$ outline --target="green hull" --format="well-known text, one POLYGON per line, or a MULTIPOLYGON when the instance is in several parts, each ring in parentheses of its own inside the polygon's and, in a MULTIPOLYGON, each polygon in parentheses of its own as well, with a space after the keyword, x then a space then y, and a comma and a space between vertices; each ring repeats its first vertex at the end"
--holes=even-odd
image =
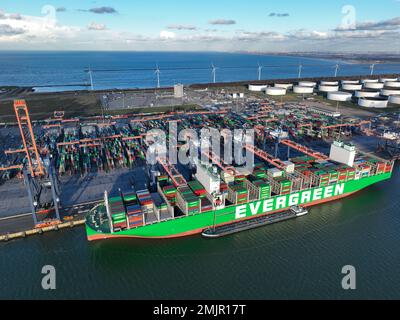
POLYGON ((205 229, 214 225, 214 220, 216 220, 216 225, 221 225, 245 219, 250 219, 255 216, 277 212, 286 210, 292 206, 297 205, 310 206, 339 199, 348 196, 372 185, 391 178, 392 172, 379 175, 371 176, 357 180, 340 183, 326 187, 309 189, 283 196, 276 196, 267 200, 257 201, 241 205, 231 206, 221 210, 213 211, 192 216, 186 216, 179 218, 116 233, 101 233, 93 229, 86 223, 86 229, 88 240, 98 240, 110 238, 122 238, 126 237, 149 238, 169 238, 186 236, 200 233, 205 229))

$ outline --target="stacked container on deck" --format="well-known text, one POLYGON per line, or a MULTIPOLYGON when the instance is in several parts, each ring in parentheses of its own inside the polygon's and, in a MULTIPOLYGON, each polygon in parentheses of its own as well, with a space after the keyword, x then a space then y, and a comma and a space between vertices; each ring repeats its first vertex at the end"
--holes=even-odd
POLYGON ((125 202, 128 219, 129 227, 130 229, 138 227, 143 226, 144 222, 142 209, 139 203, 138 202, 136 194, 133 192, 134 193, 125 194, 124 197, 124 202, 125 202))
POLYGON ((249 200, 249 192, 247 187, 246 182, 244 177, 237 177, 235 182, 228 185, 228 194, 227 198, 231 203, 236 204, 240 204, 247 203, 249 200))
POLYGON ((208 198, 206 197, 207 192, 203 185, 199 182, 199 181, 196 180, 189 182, 188 185, 192 191, 193 191, 196 196, 200 197, 201 207, 201 212, 207 212, 212 210, 213 208, 212 204, 208 198))
POLYGON ((198 214, 201 212, 200 203, 200 198, 192 192, 192 190, 187 186, 181 186, 177 188, 177 204, 184 214, 189 215, 193 215, 198 214))
POLYGON ((137 191, 137 194, 138 200, 142 208, 144 216, 147 214, 150 214, 154 212, 154 203, 152 198, 148 190, 146 188, 145 190, 137 191))
POLYGON ((109 202, 109 207, 112 220, 112 224, 115 231, 116 230, 126 229, 127 227, 126 213, 125 208, 122 197, 117 197, 113 198, 110 198, 108 202, 109 202))

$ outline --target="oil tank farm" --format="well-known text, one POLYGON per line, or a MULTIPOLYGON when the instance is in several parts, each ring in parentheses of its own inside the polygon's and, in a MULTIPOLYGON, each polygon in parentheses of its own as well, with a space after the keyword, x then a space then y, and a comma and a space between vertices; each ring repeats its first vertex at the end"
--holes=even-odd
POLYGON ((380 96, 380 92, 375 90, 369 89, 361 89, 363 90, 356 91, 354 95, 357 98, 371 98, 378 97, 380 96))
POLYGON ((265 89, 265 93, 270 96, 282 96, 286 95, 287 91, 285 88, 269 87, 265 89))
POLYGON ((383 97, 379 96, 380 97, 364 97, 359 99, 358 101, 358 105, 362 107, 371 108, 385 108, 388 106, 388 102, 389 102, 388 98, 383 97))
POLYGON ((248 86, 248 90, 254 92, 261 92, 265 91, 268 86, 267 85, 253 84, 249 84, 248 86))
POLYGON ((329 92, 327 96, 327 99, 333 101, 344 102, 353 100, 352 99, 352 94, 347 92, 342 92, 338 91, 336 92, 329 92))
POLYGON ((313 94, 314 92, 314 87, 312 86, 305 86, 297 85, 299 86, 294 86, 293 91, 294 93, 299 94, 313 94))

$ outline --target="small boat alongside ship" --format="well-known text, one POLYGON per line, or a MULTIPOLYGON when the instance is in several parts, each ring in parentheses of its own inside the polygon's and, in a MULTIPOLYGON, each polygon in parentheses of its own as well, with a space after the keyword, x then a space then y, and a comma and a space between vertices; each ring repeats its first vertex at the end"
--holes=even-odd
POLYGON ((204 238, 219 238, 235 234, 241 232, 259 228, 264 226, 281 222, 297 218, 308 214, 308 209, 298 206, 293 206, 287 211, 274 214, 270 215, 266 215, 251 219, 233 223, 217 227, 208 228, 201 233, 204 238))

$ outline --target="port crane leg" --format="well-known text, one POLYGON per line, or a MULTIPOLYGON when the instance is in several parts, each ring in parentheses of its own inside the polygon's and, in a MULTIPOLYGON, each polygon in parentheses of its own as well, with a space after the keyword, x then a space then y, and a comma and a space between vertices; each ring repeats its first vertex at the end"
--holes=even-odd
POLYGON ((34 225, 36 226, 38 223, 36 215, 36 211, 35 207, 32 193, 31 189, 31 185, 29 173, 28 173, 27 169, 25 169, 23 170, 24 180, 25 186, 27 191, 31 209, 34 225))
POLYGON ((50 163, 48 167, 49 173, 49 177, 51 185, 51 189, 54 206, 55 211, 57 220, 60 221, 61 221, 61 219, 59 209, 59 198, 56 191, 56 183, 53 168, 53 163, 50 163))

